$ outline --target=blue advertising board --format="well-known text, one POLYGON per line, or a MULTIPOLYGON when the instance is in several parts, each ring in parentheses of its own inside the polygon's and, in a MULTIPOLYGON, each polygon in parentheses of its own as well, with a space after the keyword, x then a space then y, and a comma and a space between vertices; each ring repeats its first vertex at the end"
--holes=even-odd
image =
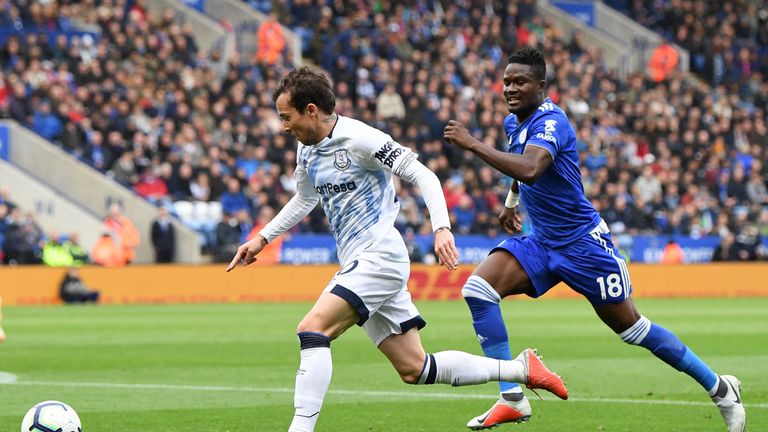
POLYGON ((8 161, 10 156, 10 134, 8 126, 4 125, 0 125, 0 159, 8 161))
MULTIPOLYGON (((632 263, 659 263, 662 252, 667 243, 671 239, 678 243, 683 250, 685 263, 703 263, 710 262, 714 251, 720 243, 720 239, 716 236, 710 236, 699 238, 693 238, 685 236, 670 236, 641 235, 637 236, 617 236, 617 240, 621 249, 628 257, 632 263)), ((293 235, 283 243, 281 255, 281 262, 289 264, 325 264, 338 262, 334 238, 330 235, 293 235)), ((490 238, 480 235, 456 235, 456 241, 461 263, 466 264, 478 264, 486 257, 490 250, 507 237, 501 236, 494 238, 490 238)), ((416 241, 425 253, 432 252, 432 236, 428 235, 416 236, 416 241)), ((768 239, 764 239, 763 243, 768 248, 768 239)))

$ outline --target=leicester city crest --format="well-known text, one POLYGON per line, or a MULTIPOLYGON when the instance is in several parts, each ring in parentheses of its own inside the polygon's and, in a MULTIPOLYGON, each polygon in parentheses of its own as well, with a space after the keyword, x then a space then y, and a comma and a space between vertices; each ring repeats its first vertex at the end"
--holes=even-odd
POLYGON ((352 164, 345 149, 339 149, 334 152, 335 159, 334 160, 334 165, 338 170, 343 171, 347 169, 352 164))
POLYGON ((519 142, 520 144, 524 144, 526 140, 527 136, 527 127, 520 132, 519 137, 519 142))

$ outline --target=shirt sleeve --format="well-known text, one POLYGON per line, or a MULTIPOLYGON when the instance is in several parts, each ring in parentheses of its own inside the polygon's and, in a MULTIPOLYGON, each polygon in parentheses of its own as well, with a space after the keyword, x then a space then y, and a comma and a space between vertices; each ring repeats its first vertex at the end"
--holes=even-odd
POLYGON ((312 211, 317 204, 319 197, 309 180, 308 174, 301 164, 302 163, 298 163, 295 172, 295 177, 297 181, 297 192, 272 220, 258 233, 270 242, 278 236, 291 228, 297 224, 312 211))
POLYGON ((566 118, 559 116, 545 116, 537 121, 533 129, 529 134, 530 138, 527 140, 526 145, 533 145, 544 148, 549 151, 554 161, 560 149, 560 144, 565 142, 569 125, 566 118))
POLYGON ((375 131, 377 132, 369 136, 364 136, 356 137, 349 149, 352 154, 361 165, 371 170, 384 170, 401 177, 403 171, 419 156, 408 148, 401 145, 395 141, 388 135, 380 131, 375 131))
POLYGON ((436 175, 429 169, 417 160, 413 160, 403 171, 401 177, 409 182, 417 185, 428 208, 433 232, 442 227, 451 228, 450 218, 440 182, 436 175))

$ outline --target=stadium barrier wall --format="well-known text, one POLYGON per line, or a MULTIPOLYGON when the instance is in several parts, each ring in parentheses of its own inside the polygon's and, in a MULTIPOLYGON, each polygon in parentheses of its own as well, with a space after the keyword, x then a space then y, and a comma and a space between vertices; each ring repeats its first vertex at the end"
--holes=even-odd
MULTIPOLYGON (((75 159, 62 150, 31 131, 10 120, 0 120, 0 130, 6 127, 9 131, 8 161, 53 190, 61 197, 101 218, 106 215, 109 205, 114 202, 122 204, 124 208, 123 212, 136 226, 141 236, 141 243, 137 249, 136 263, 153 263, 154 257, 150 237, 151 224, 157 216, 157 208, 128 189, 82 162, 75 159)), ((201 259, 198 235, 175 219, 173 222, 176 232, 177 261, 187 263, 199 263, 201 259)), ((57 219, 63 217, 56 212, 58 207, 52 207, 50 217, 57 219)), ((10 199, 16 199, 13 194, 10 199)), ((82 238, 86 233, 80 233, 82 238)))
MULTIPOLYGON (((86 251, 91 251, 101 233, 103 222, 99 216, 65 198, 54 190, 30 175, 11 164, 0 159, 0 185, 9 186, 11 190, 11 200, 24 211, 33 212, 46 234, 54 230, 65 236, 74 233, 79 234, 80 244, 86 251)), ((1 124, 0 128, 5 128, 1 124)))
MULTIPOLYGON (((101 291, 102 303, 111 304, 268 302, 312 301, 317 297, 339 267, 330 265, 318 266, 253 266, 226 273, 224 265, 187 266, 183 265, 147 266, 137 265, 124 268, 85 267, 80 271, 84 284, 101 291)), ((646 298, 702 297, 718 298, 729 297, 768 297, 768 267, 764 264, 722 264, 665 266, 640 264, 630 266, 635 297, 646 298)), ((59 303, 58 286, 65 273, 65 269, 34 266, 0 267, 0 295, 5 305, 34 305, 59 303)), ((409 285, 410 290, 415 300, 456 300, 461 298, 460 289, 473 270, 473 266, 465 265, 451 273, 437 266, 413 265, 409 285)), ((578 298, 577 294, 561 284, 546 294, 543 298, 578 298)))

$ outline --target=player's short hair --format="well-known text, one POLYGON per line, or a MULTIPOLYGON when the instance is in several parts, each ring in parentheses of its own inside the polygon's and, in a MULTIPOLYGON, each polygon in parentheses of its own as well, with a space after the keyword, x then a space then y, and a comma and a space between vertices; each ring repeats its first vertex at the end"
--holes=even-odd
POLYGON ((326 113, 332 113, 335 107, 335 96, 329 79, 325 73, 315 67, 309 66, 302 66, 293 70, 282 78, 278 86, 273 92, 273 103, 282 93, 290 94, 291 104, 299 113, 303 114, 308 104, 313 103, 326 113))
POLYGON ((520 64, 529 65, 534 73, 537 79, 544 80, 546 75, 546 63, 543 54, 538 49, 528 46, 527 46, 517 51, 508 57, 508 65, 513 63, 520 64))

